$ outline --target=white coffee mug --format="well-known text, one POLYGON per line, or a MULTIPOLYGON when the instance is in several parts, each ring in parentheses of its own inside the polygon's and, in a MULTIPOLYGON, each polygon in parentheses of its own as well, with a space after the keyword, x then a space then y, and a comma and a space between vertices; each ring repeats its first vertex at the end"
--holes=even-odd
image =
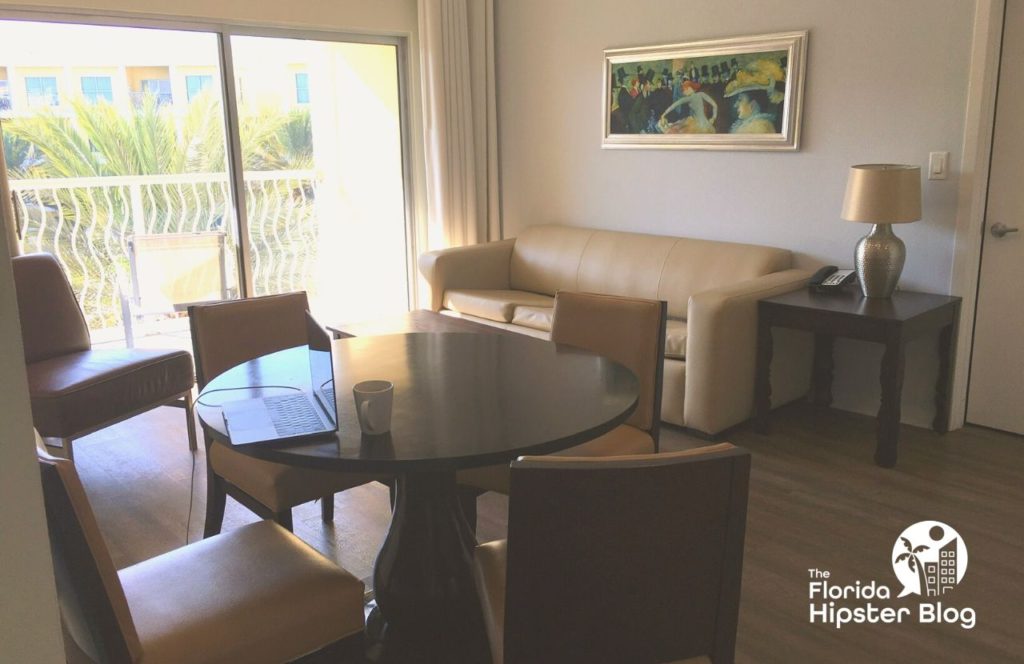
POLYGON ((370 435, 380 435, 390 431, 394 386, 392 382, 385 380, 366 380, 353 385, 353 392, 359 424, 363 433, 370 435))

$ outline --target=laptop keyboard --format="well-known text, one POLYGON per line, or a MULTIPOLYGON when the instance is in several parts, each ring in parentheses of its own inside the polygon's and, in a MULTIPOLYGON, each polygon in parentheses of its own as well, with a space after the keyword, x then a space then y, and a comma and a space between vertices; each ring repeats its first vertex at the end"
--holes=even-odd
POLYGON ((271 419, 278 435, 284 437, 318 432, 324 430, 324 425, 306 394, 290 394, 264 398, 264 403, 270 414, 271 419))

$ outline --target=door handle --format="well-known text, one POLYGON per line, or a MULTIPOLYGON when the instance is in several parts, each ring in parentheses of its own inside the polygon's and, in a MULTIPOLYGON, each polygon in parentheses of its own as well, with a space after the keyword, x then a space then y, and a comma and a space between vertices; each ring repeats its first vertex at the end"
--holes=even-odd
POLYGON ((999 221, 990 227, 990 232, 993 237, 1000 238, 1004 237, 1009 234, 1019 232, 1019 228, 1015 227, 1009 227, 999 221))

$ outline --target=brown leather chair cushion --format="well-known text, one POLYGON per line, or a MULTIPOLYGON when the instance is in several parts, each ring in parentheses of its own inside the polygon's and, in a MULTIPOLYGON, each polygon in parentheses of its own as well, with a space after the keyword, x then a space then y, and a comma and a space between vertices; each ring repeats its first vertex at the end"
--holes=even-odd
POLYGON ((281 511, 306 502, 322 498, 329 500, 334 493, 364 484, 380 478, 376 476, 303 468, 261 460, 243 454, 221 443, 214 443, 209 448, 209 459, 214 472, 274 511, 281 511))
POLYGON ((28 364, 60 355, 87 350, 91 344, 88 328, 71 286, 57 259, 50 254, 36 253, 11 258, 22 332, 25 360, 28 364))
POLYGON ((144 664, 182 664, 192 662, 285 662, 363 630, 363 583, 322 556, 306 544, 273 522, 263 521, 186 546, 122 570, 118 573, 141 642, 144 664))
POLYGON ((120 418, 127 414, 154 406, 190 389, 194 383, 194 372, 190 353, 177 350, 126 349, 103 349, 78 352, 55 357, 26 365, 35 426, 43 436, 67 437, 120 418))

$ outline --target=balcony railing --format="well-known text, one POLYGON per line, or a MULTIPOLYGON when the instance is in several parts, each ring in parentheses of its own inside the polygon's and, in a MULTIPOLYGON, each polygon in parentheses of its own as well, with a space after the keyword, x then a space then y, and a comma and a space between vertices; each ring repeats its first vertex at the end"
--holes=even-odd
MULTIPOLYGON (((227 174, 205 173, 171 175, 11 180, 23 252, 45 251, 54 254, 67 271, 89 325, 94 332, 122 326, 122 298, 130 276, 128 239, 133 235, 223 231, 227 235, 225 263, 228 267, 228 284, 237 284, 236 229, 227 174)), ((316 181, 314 171, 245 172, 244 179, 255 295, 300 289, 309 284, 318 248, 318 228, 315 217, 316 181)))

